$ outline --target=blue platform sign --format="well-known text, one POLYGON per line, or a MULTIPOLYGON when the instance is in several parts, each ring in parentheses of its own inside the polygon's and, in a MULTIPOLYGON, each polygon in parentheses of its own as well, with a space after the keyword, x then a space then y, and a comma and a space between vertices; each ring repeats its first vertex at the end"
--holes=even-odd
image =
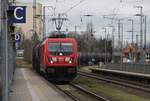
POLYGON ((10 24, 17 23, 26 23, 26 6, 9 6, 9 10, 13 10, 13 16, 12 14, 13 17, 8 20, 9 25, 10 24))
POLYGON ((20 42, 21 40, 21 35, 19 34, 15 34, 15 40, 16 42, 20 42))

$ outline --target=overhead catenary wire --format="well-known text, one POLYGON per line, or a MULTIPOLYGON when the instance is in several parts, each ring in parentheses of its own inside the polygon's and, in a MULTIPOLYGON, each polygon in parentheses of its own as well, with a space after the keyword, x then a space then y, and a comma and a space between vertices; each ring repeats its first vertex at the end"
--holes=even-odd
POLYGON ((84 1, 86 0, 80 0, 80 2, 74 5, 64 12, 65 14, 69 12, 80 4, 84 1))

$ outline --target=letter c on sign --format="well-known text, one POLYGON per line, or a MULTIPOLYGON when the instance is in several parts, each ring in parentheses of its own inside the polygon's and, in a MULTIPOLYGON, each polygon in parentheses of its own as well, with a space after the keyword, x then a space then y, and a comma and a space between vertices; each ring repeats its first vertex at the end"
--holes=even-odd
POLYGON ((19 17, 17 15, 17 10, 23 10, 23 8, 21 7, 16 7, 14 11, 14 15, 17 20, 19 20, 23 19, 23 16, 19 17))

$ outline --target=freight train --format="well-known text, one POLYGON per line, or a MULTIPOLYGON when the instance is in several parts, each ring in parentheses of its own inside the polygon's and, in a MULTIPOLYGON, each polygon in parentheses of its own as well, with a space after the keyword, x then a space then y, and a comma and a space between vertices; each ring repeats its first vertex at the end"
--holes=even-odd
POLYGON ((48 76, 50 80, 55 81, 67 81, 67 82, 72 80, 76 77, 77 73, 77 65, 78 67, 77 58, 77 43, 75 39, 74 38, 70 38, 62 37, 59 35, 55 35, 52 37, 46 38, 44 41, 34 47, 32 57, 33 68, 38 72, 43 74, 43 73, 48 76))

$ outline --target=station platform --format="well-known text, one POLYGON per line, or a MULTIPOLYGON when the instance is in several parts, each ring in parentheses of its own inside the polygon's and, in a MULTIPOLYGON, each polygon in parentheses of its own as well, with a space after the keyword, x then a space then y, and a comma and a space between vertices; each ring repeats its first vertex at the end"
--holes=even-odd
POLYGON ((42 77, 36 73, 32 70, 28 68, 17 68, 15 72, 14 80, 12 85, 11 87, 9 101, 71 101, 71 99, 70 99, 61 92, 60 92, 51 84, 42 77))
POLYGON ((92 69, 90 68, 91 71, 96 73, 100 73, 111 74, 123 76, 133 77, 134 78, 138 78, 150 80, 150 74, 137 73, 133 72, 122 71, 118 70, 104 69, 100 68, 96 68, 92 69))

